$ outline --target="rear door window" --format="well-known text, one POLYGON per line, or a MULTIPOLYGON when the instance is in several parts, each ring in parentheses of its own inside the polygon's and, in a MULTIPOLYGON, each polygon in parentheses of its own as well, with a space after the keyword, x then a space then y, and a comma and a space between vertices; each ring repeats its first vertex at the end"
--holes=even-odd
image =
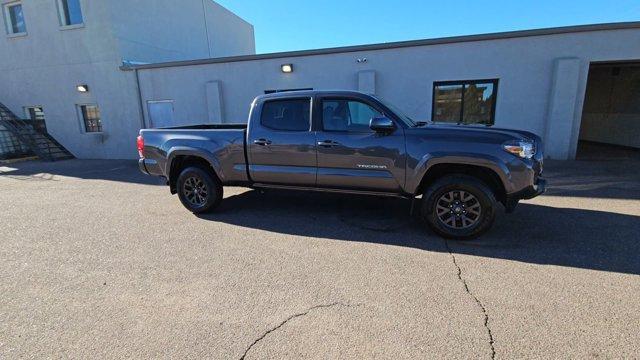
POLYGON ((287 100, 275 100, 264 103, 261 116, 261 124, 270 129, 284 131, 310 131, 310 99, 289 99, 287 100))

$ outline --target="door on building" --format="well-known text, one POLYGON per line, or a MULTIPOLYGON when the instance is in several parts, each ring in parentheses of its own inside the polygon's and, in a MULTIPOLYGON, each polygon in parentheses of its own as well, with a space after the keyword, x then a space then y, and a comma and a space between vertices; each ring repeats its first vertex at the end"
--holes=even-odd
POLYGON ((36 130, 46 133, 47 131, 44 110, 42 106, 29 106, 24 108, 25 114, 26 119, 30 121, 32 125, 36 130))
POLYGON ((317 182, 319 187, 353 188, 363 190, 386 192, 398 192, 404 183, 405 173, 403 162, 405 144, 404 133, 401 126, 397 126, 396 130, 387 134, 378 133, 370 129, 370 122, 372 118, 383 117, 384 113, 373 105, 359 99, 344 97, 334 98, 329 97, 321 99, 320 106, 321 112, 317 112, 321 118, 317 134, 318 144, 318 177, 317 182))
POLYGON ((159 101, 148 101, 148 111, 150 123, 150 128, 158 128, 174 126, 174 105, 172 100, 161 100, 159 101))
POLYGON ((597 63, 590 66, 578 145, 577 158, 582 159, 627 158, 640 158, 640 61, 636 62, 612 63, 597 63))

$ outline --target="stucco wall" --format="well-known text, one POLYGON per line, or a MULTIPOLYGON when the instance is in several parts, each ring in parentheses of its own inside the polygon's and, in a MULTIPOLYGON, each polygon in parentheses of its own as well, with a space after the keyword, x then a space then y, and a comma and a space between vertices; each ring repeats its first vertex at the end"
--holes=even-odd
POLYGON ((135 101, 136 89, 133 74, 119 71, 121 56, 111 29, 112 24, 109 18, 109 2, 101 1, 81 0, 84 25, 68 29, 60 27, 56 2, 47 0, 22 1, 27 27, 27 36, 12 38, 0 33, 0 101, 10 108, 16 115, 24 117, 24 106, 42 106, 44 110, 48 131, 75 155, 84 158, 131 158, 133 154, 129 138, 139 125, 139 112, 135 101), (100 135, 84 134, 76 108, 76 104, 97 104, 101 108, 105 132, 100 135), (80 84, 89 84, 89 93, 79 93, 75 87, 80 84))
POLYGON ((141 124, 135 73, 121 71, 122 59, 154 62, 209 57, 208 35, 216 34, 218 28, 228 26, 220 32, 232 37, 229 31, 239 34, 228 41, 239 43, 232 46, 219 41, 212 43, 212 48, 224 55, 234 51, 244 54, 254 49, 253 28, 210 0, 111 0, 107 1, 81 0, 84 24, 70 29, 61 29, 55 0, 22 0, 28 35, 10 38, 0 31, 0 100, 19 116, 24 116, 24 106, 43 106, 48 131, 78 158, 136 158, 135 138, 141 124), (102 134, 86 134, 77 111, 78 104, 94 104, 100 107, 103 129, 102 134), (75 87, 85 83, 91 90, 87 93, 79 93, 75 87), (206 17, 211 17, 208 32, 204 26, 206 17))
MULTIPOLYGON (((106 15, 109 11, 108 2, 98 1, 82 0, 81 3, 85 25, 79 28, 67 29, 60 26, 56 1, 42 0, 21 1, 27 29, 27 36, 11 37, 6 35, 3 17, 0 29, 0 71, 5 72, 15 69, 48 68, 52 71, 61 65, 72 64, 81 64, 119 60, 115 40, 111 35, 111 23, 106 15)), ((12 1, 0 0, 1 5, 12 1)))
POLYGON ((211 0, 109 0, 114 34, 118 42, 122 58, 131 61, 151 63, 191 59, 198 59, 222 56, 254 54, 256 49, 253 34, 253 26, 211 0))
POLYGON ((186 66, 140 70, 143 101, 174 99, 176 124, 207 123, 209 111, 206 96, 206 82, 219 81, 223 106, 222 117, 224 122, 245 122, 251 99, 269 89, 307 88, 322 89, 358 89, 358 74, 364 71, 375 71, 375 86, 376 94, 396 104, 409 115, 419 120, 429 120, 431 115, 433 81, 499 78, 495 126, 528 130, 547 138, 548 143, 557 145, 547 149, 547 154, 555 158, 568 158, 575 155, 589 64, 589 62, 640 59, 640 29, 627 29, 481 41, 381 50, 186 66), (575 68, 575 76, 556 75, 555 68, 558 59, 572 58, 571 66, 575 68), (553 93, 552 88, 555 79, 561 83, 568 78, 577 83, 565 84, 568 90, 562 93, 553 93), (290 74, 281 73, 280 64, 293 63, 296 70, 290 74), (556 114, 553 121, 567 121, 567 126, 547 126, 547 119, 556 114), (549 112, 551 101, 555 97, 557 106, 570 111, 549 112), (367 58, 367 63, 356 63, 359 58, 367 58))
POLYGON ((209 42, 211 50, 211 57, 222 57, 255 54, 255 44, 254 27, 234 13, 214 2, 209 0, 204 0, 206 5, 205 10, 207 25, 209 29, 209 42))

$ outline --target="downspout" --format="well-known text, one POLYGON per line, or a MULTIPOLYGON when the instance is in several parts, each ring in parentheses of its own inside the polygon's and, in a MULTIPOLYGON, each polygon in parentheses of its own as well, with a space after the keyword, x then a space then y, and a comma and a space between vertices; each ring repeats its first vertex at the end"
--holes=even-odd
POLYGON ((139 71, 138 69, 134 69, 136 79, 138 98, 139 108, 141 123, 141 129, 143 129, 147 128, 142 97, 142 95, 140 83, 139 71))

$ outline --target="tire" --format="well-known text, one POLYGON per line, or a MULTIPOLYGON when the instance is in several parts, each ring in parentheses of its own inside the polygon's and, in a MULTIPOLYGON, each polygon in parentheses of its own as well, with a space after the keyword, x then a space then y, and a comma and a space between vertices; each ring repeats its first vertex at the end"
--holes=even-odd
POLYGON ((488 231, 492 226, 495 219, 497 202, 494 194, 488 186, 477 178, 465 175, 449 175, 438 180, 427 189, 423 195, 422 204, 422 217, 430 228, 437 234, 445 239, 468 240, 475 239, 488 231))
POLYGON ((223 198, 223 188, 216 176, 209 171, 197 166, 192 166, 184 169, 180 174, 177 180, 177 192, 180 200, 184 207, 195 214, 200 214, 210 212, 219 206, 223 198))

